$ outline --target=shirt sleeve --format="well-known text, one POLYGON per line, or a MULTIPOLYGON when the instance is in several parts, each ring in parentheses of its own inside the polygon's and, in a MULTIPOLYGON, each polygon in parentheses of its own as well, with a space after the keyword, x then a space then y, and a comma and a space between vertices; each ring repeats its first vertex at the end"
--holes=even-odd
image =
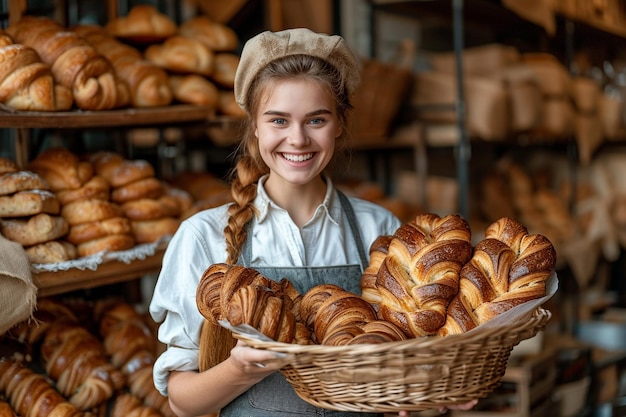
POLYGON ((216 235, 224 226, 207 227, 212 223, 193 218, 183 222, 168 245, 162 264, 162 268, 155 287, 149 310, 152 317, 159 325, 158 338, 167 348, 159 357, 153 367, 154 385, 162 395, 167 395, 167 383, 170 372, 174 370, 187 371, 198 369, 198 353, 201 328, 204 319, 197 309, 196 300, 196 288, 203 273, 210 265, 221 260, 220 254, 225 252, 224 239, 222 234, 216 235))

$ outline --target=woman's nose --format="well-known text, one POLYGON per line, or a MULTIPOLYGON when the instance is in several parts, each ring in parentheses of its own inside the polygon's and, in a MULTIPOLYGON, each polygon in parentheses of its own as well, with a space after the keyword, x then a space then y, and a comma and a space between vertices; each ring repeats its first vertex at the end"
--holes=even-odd
POLYGON ((308 145, 310 141, 306 131, 305 127, 298 125, 293 125, 289 132, 288 136, 287 141, 290 145, 297 146, 303 146, 308 145))

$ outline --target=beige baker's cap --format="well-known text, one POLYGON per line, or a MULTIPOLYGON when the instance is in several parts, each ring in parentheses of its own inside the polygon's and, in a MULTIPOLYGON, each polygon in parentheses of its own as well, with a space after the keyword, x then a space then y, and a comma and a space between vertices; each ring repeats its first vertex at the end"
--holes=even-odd
POLYGON ((244 46, 236 73, 234 87, 235 98, 241 108, 246 109, 246 96, 252 82, 262 68, 275 59, 288 55, 304 54, 316 56, 326 60, 340 71, 346 83, 348 94, 352 96, 360 82, 360 68, 358 59, 341 36, 317 33, 305 28, 298 28, 275 32, 263 32, 248 40, 244 46))

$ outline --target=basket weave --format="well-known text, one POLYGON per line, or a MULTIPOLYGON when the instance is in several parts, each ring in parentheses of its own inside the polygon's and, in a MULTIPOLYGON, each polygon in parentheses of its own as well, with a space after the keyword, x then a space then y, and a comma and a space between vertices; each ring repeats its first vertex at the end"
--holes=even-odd
POLYGON ((253 347, 288 354, 293 361, 280 370, 301 398, 314 406, 341 411, 368 412, 417 411, 453 404, 461 404, 484 397, 498 385, 506 370, 506 366, 513 347, 523 340, 532 337, 544 328, 551 316, 549 311, 538 308, 529 319, 521 320, 514 325, 505 327, 479 329, 467 334, 450 335, 442 338, 421 338, 389 343, 336 346, 288 344, 258 340, 235 332, 234 336, 253 347))

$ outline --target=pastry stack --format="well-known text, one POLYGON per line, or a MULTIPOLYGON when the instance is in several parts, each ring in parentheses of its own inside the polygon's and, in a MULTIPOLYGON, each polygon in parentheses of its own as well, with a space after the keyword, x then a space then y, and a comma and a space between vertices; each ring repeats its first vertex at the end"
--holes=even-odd
POLYGON ((7 158, 0 158, 0 233, 8 239, 21 244, 26 248, 26 252, 32 263, 48 263, 65 261, 76 258, 76 248, 71 244, 60 239, 68 233, 68 224, 60 214, 61 204, 48 182, 36 172, 20 169, 15 162, 7 158))
POLYGON ((65 148, 53 147, 45 150, 26 166, 47 180, 61 205, 61 215, 69 225, 69 230, 66 239, 76 246, 78 257, 84 257, 103 251, 117 251, 131 248, 135 245, 130 231, 130 227, 119 206, 109 201, 109 185, 102 177, 96 174, 90 162, 81 160, 78 156, 65 148))
POLYGON ((174 234, 179 225, 179 217, 181 210, 178 200, 170 194, 166 193, 166 188, 162 181, 156 178, 154 169, 150 163, 144 160, 130 160, 117 153, 103 151, 95 154, 90 158, 96 172, 104 178, 111 186, 110 201, 121 209, 119 214, 130 221, 130 232, 135 242, 140 244, 155 242, 166 236, 174 234))

